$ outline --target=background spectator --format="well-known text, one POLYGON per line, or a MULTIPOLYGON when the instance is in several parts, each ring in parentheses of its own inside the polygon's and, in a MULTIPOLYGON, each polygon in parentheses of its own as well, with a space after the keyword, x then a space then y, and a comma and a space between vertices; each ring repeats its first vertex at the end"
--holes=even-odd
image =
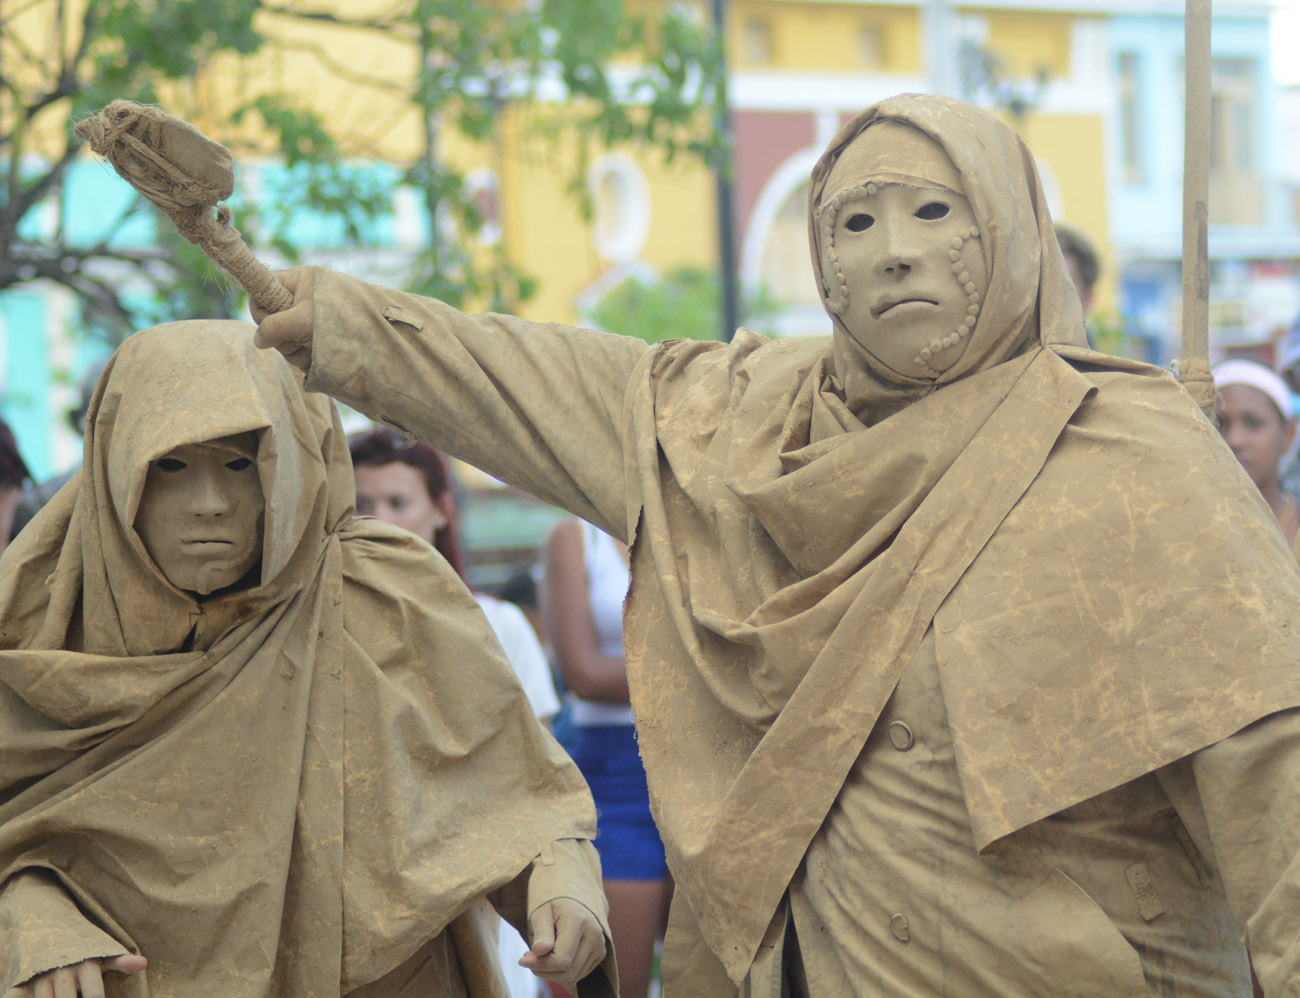
POLYGON ((1214 375, 1223 435, 1231 449, 1274 512, 1290 545, 1294 548, 1300 528, 1300 506, 1281 486, 1279 471, 1282 459, 1295 440, 1297 425, 1292 415, 1290 396, 1283 379, 1263 365, 1246 359, 1232 359, 1215 368, 1214 375))
MULTIPOLYGON (((358 515, 370 515, 411 532, 432 544, 463 580, 465 576, 452 483, 445 458, 438 451, 381 427, 351 438, 350 445, 356 483, 356 506, 358 515)), ((484 593, 472 593, 485 614, 539 719, 547 726, 560 707, 545 655, 532 627, 519 607, 484 593)), ((534 998, 538 993, 538 978, 517 964, 528 948, 517 932, 503 920, 500 927, 500 957, 513 998, 534 998)))
POLYGON ((664 929, 672 890, 662 842, 650 811, 646 778, 636 741, 622 637, 623 605, 629 586, 628 547, 581 520, 571 518, 552 527, 545 550, 541 601, 546 629, 559 673, 570 694, 571 754, 591 788, 597 809, 598 831, 594 843, 600 856, 622 995, 626 998, 645 998, 650 985, 656 943, 664 929))
POLYGON ((1091 311, 1095 287, 1100 275, 1100 258, 1091 240, 1078 229, 1066 223, 1057 222, 1055 226, 1057 238, 1082 305, 1085 319, 1091 311))
MULTIPOLYGON (((1292 394, 1300 394, 1300 317, 1297 317, 1280 344, 1278 363, 1280 375, 1292 394)), ((1293 498, 1300 499, 1300 457, 1294 447, 1283 459, 1280 472, 1281 487, 1293 498)))
POLYGON ((0 419, 0 551, 4 550, 11 536, 11 529, 15 513, 24 485, 30 477, 29 471, 18 449, 15 438, 8 424, 0 419))

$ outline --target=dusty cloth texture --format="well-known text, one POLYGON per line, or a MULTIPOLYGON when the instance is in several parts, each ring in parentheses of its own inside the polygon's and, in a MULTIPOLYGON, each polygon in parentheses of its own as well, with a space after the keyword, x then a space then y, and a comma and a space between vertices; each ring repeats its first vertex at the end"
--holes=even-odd
MULTIPOLYGON (((925 639, 931 642, 942 711, 936 719, 952 749, 947 792, 961 792, 928 856, 960 855, 967 871, 951 895, 922 898, 941 933, 955 911, 972 921, 998 915, 988 898, 1024 897, 1033 862, 1006 879, 991 857, 1023 849, 1045 834, 1062 856, 1110 858, 1103 876, 1129 878, 1121 860, 1153 835, 1156 897, 1178 897, 1192 908, 1132 937, 1115 929, 1140 918, 1141 870, 1121 889, 1111 883, 1093 900, 1059 866, 1038 883, 1102 912, 1101 948, 1035 953, 1045 967, 1075 966, 1136 992, 1229 993, 1240 983, 1241 950, 1221 935, 1229 909, 1246 926, 1266 989, 1300 988, 1300 849, 1293 822, 1233 820, 1244 808, 1297 817, 1295 716, 1300 701, 1300 653, 1291 630, 1300 576, 1269 509, 1194 401, 1162 370, 1092 352, 1028 151, 1005 125, 961 103, 912 95, 884 101, 849 123, 813 175, 813 211, 836 152, 877 118, 900 119, 946 148, 977 218, 990 278, 978 321, 959 361, 938 379, 898 378, 838 328, 829 341, 769 342, 742 330, 731 344, 674 342, 652 349, 634 340, 496 316, 469 317, 438 303, 317 271, 309 383, 634 542, 625 634, 635 710, 653 803, 679 889, 665 953, 666 995, 756 993, 780 984, 790 894, 815 917, 805 860, 845 820, 841 791, 874 805, 855 811, 864 842, 904 801, 864 787, 873 751, 867 740, 925 639), (1100 824, 1051 839, 1055 817, 1099 800, 1100 824), (1231 765, 1249 731, 1257 766, 1231 765), (1165 782, 1192 767, 1176 794, 1165 782)), ((864 947, 863 937, 797 941, 815 960, 818 946, 864 947)), ((1073 909, 1048 899, 1045 910, 1068 927, 1073 909)), ((837 863, 858 863, 851 847, 830 854, 837 863)))
MULTIPOLYGON (((1204 837, 1194 837, 1189 827, 1204 828, 1201 800, 1213 800, 1214 833, 1218 842, 1256 843, 1259 821, 1293 821, 1300 812, 1295 796, 1278 800, 1265 780, 1243 781, 1211 769, 1232 738, 1194 755, 1199 773, 1185 759, 1053 814, 1005 838, 981 854, 974 850, 936 651, 937 628, 931 628, 908 664, 829 813, 815 835, 788 891, 789 930, 795 930, 808 995, 1073 996, 1189 995, 1225 998, 1249 993, 1249 971, 1224 884, 1206 855, 1214 855, 1204 837), (1235 797, 1231 809, 1218 802, 1225 792, 1235 797)), ((1275 778, 1295 769, 1297 754, 1277 751, 1300 736, 1300 711, 1272 715, 1253 763, 1278 767, 1275 778)), ((1288 926, 1286 893, 1262 893, 1261 932, 1288 926)), ((1237 857, 1224 857, 1227 870, 1242 869, 1237 857)), ((1245 864, 1257 872, 1266 864, 1255 858, 1245 864)))
MULTIPOLYGON (((372 519, 352 520, 353 474, 338 419, 327 400, 303 393, 299 375, 277 356, 253 347, 250 325, 184 321, 137 333, 112 358, 91 405, 83 470, 43 509, 0 561, 0 855, 0 990, 55 966, 131 950, 149 958, 147 972, 128 979, 109 974, 111 993, 124 995, 335 996, 368 986, 403 965, 473 996, 503 994, 491 921, 478 911, 488 895, 517 926, 539 902, 569 894, 604 916, 589 793, 558 745, 541 729, 469 592, 432 547, 372 519), (132 526, 149 463, 179 446, 249 431, 258 436, 257 470, 267 504, 260 574, 249 587, 198 602, 159 573, 132 526)), ((610 993, 602 968, 590 977, 592 994, 610 993)), ((406 994, 394 984, 364 994, 406 994)))

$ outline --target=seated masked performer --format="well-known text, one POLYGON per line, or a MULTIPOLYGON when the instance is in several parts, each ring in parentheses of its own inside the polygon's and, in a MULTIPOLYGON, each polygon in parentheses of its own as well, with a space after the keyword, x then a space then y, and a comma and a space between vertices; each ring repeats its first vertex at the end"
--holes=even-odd
POLYGON ((258 337, 310 372, 307 382, 633 542, 625 634, 631 695, 653 808, 677 885, 663 957, 665 997, 792 993, 817 996, 1248 995, 1247 938, 1266 994, 1300 993, 1300 647, 1294 634, 1300 575, 1266 504, 1188 393, 1162 370, 1087 350, 1081 313, 1029 151, 1009 127, 970 104, 907 94, 881 102, 848 122, 812 174, 810 230, 815 270, 834 331, 829 339, 770 342, 741 330, 730 344, 678 341, 651 347, 632 339, 459 311, 319 269, 292 272, 295 306, 263 321, 258 337))
POLYGON ((344 438, 329 400, 302 392, 300 374, 273 353, 255 349, 247 323, 192 321, 159 326, 128 338, 103 375, 89 413, 84 468, 31 523, 0 561, 0 877, 0 994, 202 996, 503 995, 490 902, 532 940, 530 969, 587 995, 614 993, 589 792, 558 744, 540 727, 473 598, 441 556, 407 532, 371 519, 352 519, 353 479, 344 438))

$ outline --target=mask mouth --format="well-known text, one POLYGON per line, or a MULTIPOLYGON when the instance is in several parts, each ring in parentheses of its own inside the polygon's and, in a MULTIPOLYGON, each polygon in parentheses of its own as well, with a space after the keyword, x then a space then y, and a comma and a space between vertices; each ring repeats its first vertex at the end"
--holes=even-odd
POLYGON ((919 297, 908 297, 896 300, 886 300, 871 310, 872 318, 878 318, 895 308, 903 305, 915 303, 921 303, 935 306, 939 303, 935 300, 917 296, 919 297))

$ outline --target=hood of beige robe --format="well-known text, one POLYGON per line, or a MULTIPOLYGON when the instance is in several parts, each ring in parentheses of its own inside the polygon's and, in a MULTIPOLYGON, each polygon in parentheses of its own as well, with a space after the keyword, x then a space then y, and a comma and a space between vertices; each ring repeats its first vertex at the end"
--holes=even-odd
POLYGON ((872 422, 881 414, 976 372, 987 370, 1038 346, 1063 345, 1086 348, 1082 309, 1058 244, 1032 154, 1011 128, 986 112, 962 101, 907 93, 881 102, 843 125, 813 169, 809 198, 809 229, 814 272, 821 297, 834 326, 834 370, 851 408, 872 422), (849 333, 840 316, 846 291, 845 278, 833 270, 834 253, 829 234, 836 194, 872 182, 959 185, 975 215, 989 282, 977 320, 959 360, 936 377, 898 372, 884 365, 849 333), (929 162, 918 167, 922 152, 898 133, 913 130, 938 144, 957 173, 936 177, 929 162))
MULTIPOLYGON (((149 957, 148 986, 157 993, 269 994, 336 994, 375 980, 400 964, 486 893, 510 882, 557 839, 594 836, 594 810, 584 782, 558 744, 540 727, 482 612, 446 560, 412 534, 370 518, 352 519, 353 475, 338 417, 326 397, 303 393, 300 375, 273 351, 258 350, 245 323, 193 321, 168 324, 130 336, 106 368, 90 407, 84 466, 0 558, 0 882, 36 871, 54 879, 96 931, 149 957), (261 571, 245 588, 201 601, 168 583, 132 527, 150 464, 179 445, 254 433, 265 508, 261 571)), ((0 912, 12 932, 0 956, 0 981, 20 980, 82 933, 74 920, 51 926, 23 910, 0 912)))

